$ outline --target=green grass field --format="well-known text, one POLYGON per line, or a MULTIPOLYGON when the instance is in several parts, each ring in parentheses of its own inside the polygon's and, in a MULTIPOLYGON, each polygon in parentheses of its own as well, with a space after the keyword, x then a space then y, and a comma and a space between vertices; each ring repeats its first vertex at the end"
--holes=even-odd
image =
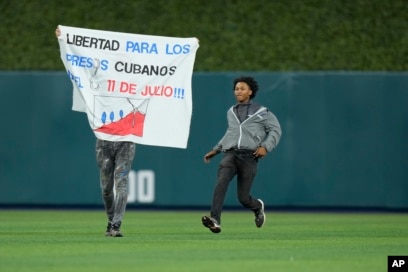
POLYGON ((408 215, 401 213, 338 213, 268 212, 266 224, 258 230, 253 223, 253 215, 247 211, 227 211, 223 212, 222 233, 214 234, 202 226, 200 219, 204 212, 196 211, 127 211, 122 228, 125 238, 104 237, 106 220, 103 211, 53 210, 0 210, 0 272, 19 271, 42 272, 87 271, 143 271, 275 271, 292 272, 307 271, 320 272, 387 271, 387 255, 408 255, 408 215))

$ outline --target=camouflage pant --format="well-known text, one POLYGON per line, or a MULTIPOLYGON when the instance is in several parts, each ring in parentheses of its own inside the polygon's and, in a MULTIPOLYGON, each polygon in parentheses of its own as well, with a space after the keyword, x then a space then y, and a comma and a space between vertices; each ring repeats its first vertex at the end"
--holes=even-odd
POLYGON ((96 144, 96 158, 98 166, 100 170, 100 184, 106 213, 109 221, 120 224, 123 218, 127 204, 128 188, 128 178, 135 154, 135 144, 131 142, 114 142, 97 139, 96 144), (114 192, 114 187, 115 189, 115 195, 114 192))

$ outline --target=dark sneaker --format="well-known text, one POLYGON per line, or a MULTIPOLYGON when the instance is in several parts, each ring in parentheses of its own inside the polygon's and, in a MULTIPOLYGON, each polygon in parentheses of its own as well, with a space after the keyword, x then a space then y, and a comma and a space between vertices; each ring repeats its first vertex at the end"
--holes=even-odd
POLYGON ((120 225, 122 224, 118 223, 116 223, 112 225, 111 232, 111 236, 114 237, 123 237, 123 235, 120 231, 120 225))
POLYGON ((109 221, 105 232, 105 236, 111 236, 112 223, 113 222, 109 221))
POLYGON ((203 216, 202 219, 202 224, 206 227, 210 229, 213 233, 219 233, 221 232, 221 228, 216 219, 207 216, 203 216))
POLYGON ((254 211, 255 217, 255 223, 258 228, 261 228, 264 224, 266 220, 266 216, 264 210, 264 204, 262 200, 260 199, 257 200, 261 203, 261 208, 257 210, 254 211))

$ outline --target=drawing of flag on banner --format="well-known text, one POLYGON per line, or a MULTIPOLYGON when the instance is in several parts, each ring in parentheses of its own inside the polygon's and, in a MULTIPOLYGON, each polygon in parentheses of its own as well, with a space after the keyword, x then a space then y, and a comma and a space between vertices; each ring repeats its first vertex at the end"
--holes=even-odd
MULTIPOLYGON (((99 116, 99 120, 95 120, 94 127, 97 127, 95 131, 107 134, 123 136, 130 135, 141 137, 143 137, 143 133, 145 117, 147 113, 148 100, 132 100, 128 98, 115 98, 117 97, 110 98, 102 97, 105 99, 119 100, 110 102, 115 105, 115 110, 109 110, 100 105, 95 107, 95 115, 99 116), (98 109, 103 110, 102 112, 98 112, 98 109)), ((101 97, 95 95, 95 105, 101 104, 101 97)))

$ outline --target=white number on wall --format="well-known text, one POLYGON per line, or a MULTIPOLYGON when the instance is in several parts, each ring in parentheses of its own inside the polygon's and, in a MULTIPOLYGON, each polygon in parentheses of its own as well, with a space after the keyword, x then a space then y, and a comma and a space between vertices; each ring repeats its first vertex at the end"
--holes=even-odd
POLYGON ((139 170, 138 172, 131 170, 129 174, 128 202, 128 203, 132 203, 136 202, 141 203, 153 203, 155 199, 155 176, 153 170, 139 170))

